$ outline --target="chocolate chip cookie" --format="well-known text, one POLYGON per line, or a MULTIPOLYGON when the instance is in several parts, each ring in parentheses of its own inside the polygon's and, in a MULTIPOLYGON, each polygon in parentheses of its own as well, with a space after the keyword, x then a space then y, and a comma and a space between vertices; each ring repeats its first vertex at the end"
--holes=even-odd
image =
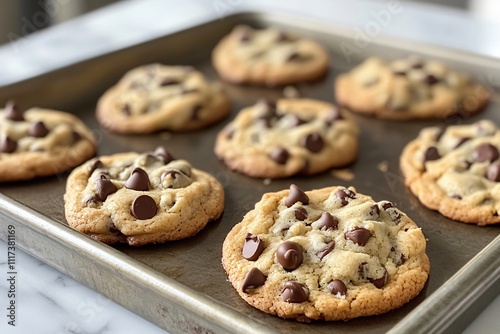
POLYGON ((225 127, 217 136, 215 148, 216 155, 232 169, 253 177, 268 178, 282 178, 291 176, 299 173, 308 175, 318 173, 333 167, 339 167, 351 163, 357 157, 358 141, 358 129, 354 122, 332 105, 325 102, 309 99, 280 99, 275 103, 263 100, 252 106, 243 109, 234 120, 225 127))
POLYGON ((222 214, 224 206, 224 193, 221 184, 209 174, 194 168, 186 160, 177 160, 164 148, 160 147, 154 152, 140 154, 133 152, 104 156, 92 160, 74 170, 68 178, 65 196, 65 213, 68 224, 73 228, 105 243, 127 243, 133 246, 176 240, 192 236, 204 228, 208 222, 217 219, 222 214))
POLYGON ((220 41, 213 51, 212 58, 213 65, 221 77, 227 81, 239 84, 243 83, 258 84, 270 86, 282 85, 314 80, 323 76, 328 69, 329 57, 328 52, 319 44, 311 40, 280 31, 274 28, 260 29, 254 29, 245 25, 237 25, 231 33, 220 41))
POLYGON ((380 314, 399 307, 419 294, 427 280, 430 268, 429 260, 425 252, 426 240, 421 230, 410 218, 387 201, 374 202, 372 198, 356 192, 354 188, 332 187, 305 192, 295 185, 291 185, 290 190, 265 194, 259 203, 230 231, 223 244, 222 262, 232 284, 242 298, 251 305, 265 312, 306 322, 314 320, 348 320, 356 317, 380 314))
POLYGON ((217 122, 229 114, 230 110, 229 100, 218 85, 208 82, 203 74, 188 66, 166 66, 159 64, 150 64, 129 71, 115 86, 111 88, 99 99, 96 112, 97 118, 101 125, 113 132, 126 133, 149 133, 163 130, 178 131, 196 130, 217 122))
POLYGON ((417 138, 409 143, 403 151, 400 162, 402 171, 405 177, 405 183, 424 205, 431 209, 439 211, 442 215, 461 222, 481 225, 500 224, 500 152, 500 132, 492 121, 483 120, 473 124, 444 127, 432 127, 423 129, 417 138))
POLYGON ((67 113, 63 112, 39 108, 31 108, 24 113, 15 102, 11 100, 7 103, 6 107, 0 110, 0 182, 28 180, 39 177, 60 173, 76 166, 91 158, 96 153, 96 143, 93 133, 76 117, 67 113))
POLYGON ((413 119, 444 118, 456 115, 465 118, 482 110, 489 100, 490 94, 486 87, 473 80, 467 75, 451 69, 438 61, 430 60, 425 61, 416 57, 410 57, 389 62, 379 58, 369 58, 350 72, 339 76, 335 83, 335 94, 337 103, 355 112, 371 115, 385 119, 406 120, 413 119))

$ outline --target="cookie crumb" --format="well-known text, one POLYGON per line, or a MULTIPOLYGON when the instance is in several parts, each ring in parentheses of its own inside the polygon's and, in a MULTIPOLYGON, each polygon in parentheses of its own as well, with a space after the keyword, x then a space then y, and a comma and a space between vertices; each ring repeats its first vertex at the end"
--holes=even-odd
POLYGON ((271 179, 269 178, 265 178, 267 179, 263 179, 263 184, 266 185, 270 185, 271 183, 271 179))
POLYGON ((286 98, 298 98, 300 97, 300 93, 296 87, 292 86, 289 85, 289 86, 284 87, 283 92, 283 96, 286 98))
POLYGON ((335 177, 344 181, 351 181, 353 180, 355 176, 353 172, 349 169, 339 169, 335 170, 332 170, 331 174, 335 177))
POLYGON ((377 167, 380 171, 384 173, 388 171, 388 166, 389 166, 388 162, 384 160, 385 161, 380 162, 377 166, 377 167))

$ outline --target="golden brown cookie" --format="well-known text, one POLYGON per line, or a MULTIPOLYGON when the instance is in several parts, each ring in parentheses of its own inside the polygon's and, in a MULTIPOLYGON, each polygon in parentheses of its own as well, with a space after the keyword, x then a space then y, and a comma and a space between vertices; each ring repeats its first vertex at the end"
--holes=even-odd
POLYGON ((242 298, 251 305, 263 311, 284 318, 294 318, 299 321, 326 320, 348 320, 356 317, 380 314, 399 307, 419 294, 427 280, 430 268, 429 260, 425 252, 426 240, 420 228, 407 216, 387 201, 375 202, 369 197, 355 192, 355 188, 331 187, 304 192, 293 184, 289 190, 265 194, 259 203, 230 231, 223 244, 222 262, 232 284, 242 298))

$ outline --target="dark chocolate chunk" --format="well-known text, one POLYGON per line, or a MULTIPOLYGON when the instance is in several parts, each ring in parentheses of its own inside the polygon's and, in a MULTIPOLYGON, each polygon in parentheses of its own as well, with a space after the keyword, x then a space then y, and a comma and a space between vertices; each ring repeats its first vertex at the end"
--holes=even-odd
POLYGON ((424 163, 428 161, 431 161, 440 159, 441 157, 436 147, 432 146, 428 148, 427 148, 425 152, 424 153, 424 163))
POLYGON ((335 107, 334 106, 328 114, 325 120, 328 125, 330 126, 338 120, 342 120, 343 118, 343 117, 339 109, 335 107))
POLYGON ((127 180, 125 184, 125 188, 140 191, 148 191, 149 189, 149 178, 147 172, 140 168, 135 168, 127 180))
POLYGON ((49 132, 49 131, 45 125, 42 121, 39 121, 31 123, 28 129, 28 135, 29 135, 33 137, 42 138, 46 136, 49 132))
POLYGON ((276 251, 276 257, 278 261, 283 267, 285 270, 290 271, 297 269, 301 265, 303 261, 303 251, 300 245, 292 241, 285 241, 279 245, 276 251))
POLYGON ((430 86, 431 85, 433 85, 439 82, 440 80, 433 75, 431 74, 429 74, 425 76, 423 80, 424 83, 430 86))
POLYGON ((382 288, 386 285, 387 279, 387 271, 385 271, 383 276, 382 277, 377 279, 373 279, 369 278, 369 280, 372 284, 376 285, 374 286, 380 289, 382 288))
POLYGON ((320 260, 321 260, 333 250, 335 246, 335 240, 334 242, 333 240, 328 243, 326 248, 325 249, 321 251, 316 254, 320 260))
POLYGON ((366 278, 367 267, 369 265, 365 262, 361 262, 358 266, 358 274, 361 280, 366 278))
POLYGON ((347 292, 347 287, 341 280, 335 279, 328 283, 328 287, 334 295, 341 294, 339 295, 345 296, 347 292))
POLYGON ((348 199, 354 199, 356 194, 352 191, 348 189, 344 188, 345 189, 338 189, 336 193, 337 197, 340 199, 342 207, 348 204, 349 203, 348 199))
POLYGON ((248 288, 249 289, 255 289, 265 284, 266 278, 262 272, 257 268, 252 268, 246 275, 241 287, 242 291, 242 292, 247 293, 248 288))
POLYGON ((147 195, 140 195, 134 200, 131 206, 131 214, 136 218, 142 220, 149 219, 155 216, 157 212, 157 207, 156 203, 154 199, 147 195))
POLYGON ((204 106, 201 105, 195 105, 192 110, 191 113, 191 120, 197 120, 199 119, 199 115, 204 106))
POLYGON ((337 230, 338 228, 338 223, 339 223, 338 219, 334 217, 329 213, 327 212, 323 212, 321 216, 318 220, 318 229, 325 231, 332 230, 337 230))
POLYGON ((161 157, 163 160, 165 164, 167 164, 174 160, 176 160, 164 147, 160 146, 155 149, 154 154, 161 157))
POLYGON ((307 121, 302 119, 298 116, 296 115, 292 115, 290 125, 292 127, 297 127, 299 126, 307 123, 307 121))
POLYGON ((306 209, 304 207, 300 207, 296 209, 295 208, 294 214, 297 220, 303 221, 304 220, 308 217, 308 213, 306 209))
POLYGON ((475 162, 484 162, 488 161, 491 162, 497 160, 499 157, 499 152, 497 148, 491 144, 489 143, 484 143, 476 147, 472 154, 472 157, 475 162))
POLYGON ((284 284, 281 294, 282 299, 286 302, 293 303, 301 303, 307 301, 309 297, 309 293, 306 287, 302 284, 298 282, 294 281, 289 281, 284 284))
POLYGON ((250 233, 246 233, 248 234, 245 237, 245 242, 243 246, 242 252, 242 256, 246 259, 252 261, 256 261, 264 249, 264 244, 261 238, 257 236, 250 233))
POLYGON ((283 165, 286 164, 287 161, 289 157, 289 152, 285 149, 281 147, 278 147, 272 150, 269 156, 273 161, 274 161, 279 164, 283 165))
POLYGON ((309 198, 299 187, 294 184, 293 183, 290 187, 290 192, 288 196, 285 201, 285 206, 290 207, 297 202, 300 202, 305 205, 309 203, 309 198))
POLYGON ((500 180, 500 163, 497 162, 490 165, 487 170, 486 175, 487 179, 494 182, 499 182, 500 180))
POLYGON ((103 168, 104 166, 101 160, 97 159, 98 160, 95 160, 93 164, 90 167, 89 174, 91 175, 95 170, 99 168, 103 168))
POLYGON ((17 148, 17 142, 9 137, 7 136, 5 137, 3 137, 0 142, 0 152, 6 153, 10 153, 14 152, 17 148))
POLYGON ((369 213, 370 217, 377 218, 378 218, 380 213, 380 209, 378 205, 376 204, 375 204, 371 206, 369 213))
POLYGON ((385 210, 389 210, 387 209, 392 208, 394 207, 392 203, 390 202, 385 202, 382 204, 382 208, 385 210))
POLYGON ((459 200, 463 199, 461 198, 463 197, 457 194, 454 194, 449 197, 459 200))
POLYGON ((316 133, 311 133, 306 136, 301 138, 301 143, 300 141, 301 146, 305 147, 306 148, 310 151, 314 153, 320 152, 324 146, 324 142, 320 134, 316 133))
POLYGON ((345 234, 345 238, 361 246, 364 246, 372 235, 372 234, 369 230, 362 228, 353 228, 355 229, 346 232, 345 234))
POLYGON ((116 186, 107 178, 102 175, 101 176, 96 182, 97 194, 97 198, 98 196, 99 200, 104 201, 106 200, 108 196, 116 192, 117 190, 116 186))
POLYGON ((23 121, 25 120, 23 116, 23 114, 19 109, 16 102, 13 100, 9 100, 6 104, 4 112, 4 118, 13 121, 23 121))
POLYGON ((177 85, 181 82, 179 80, 172 78, 167 78, 169 77, 162 79, 161 83, 160 81, 160 86, 166 86, 177 85))

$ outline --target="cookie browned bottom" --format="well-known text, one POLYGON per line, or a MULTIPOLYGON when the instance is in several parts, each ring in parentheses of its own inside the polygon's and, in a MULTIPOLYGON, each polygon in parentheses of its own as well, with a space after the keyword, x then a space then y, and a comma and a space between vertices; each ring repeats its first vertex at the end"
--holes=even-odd
POLYGON ((260 310, 284 318, 294 318, 300 321, 323 320, 347 320, 358 317, 380 314, 399 307, 419 294, 427 280, 430 268, 428 257, 425 253, 426 241, 421 231, 410 218, 386 201, 376 203, 369 197, 355 192, 354 188, 332 187, 304 192, 292 185, 291 190, 265 194, 260 202, 230 231, 223 244, 222 262, 231 283, 245 301, 260 310))

